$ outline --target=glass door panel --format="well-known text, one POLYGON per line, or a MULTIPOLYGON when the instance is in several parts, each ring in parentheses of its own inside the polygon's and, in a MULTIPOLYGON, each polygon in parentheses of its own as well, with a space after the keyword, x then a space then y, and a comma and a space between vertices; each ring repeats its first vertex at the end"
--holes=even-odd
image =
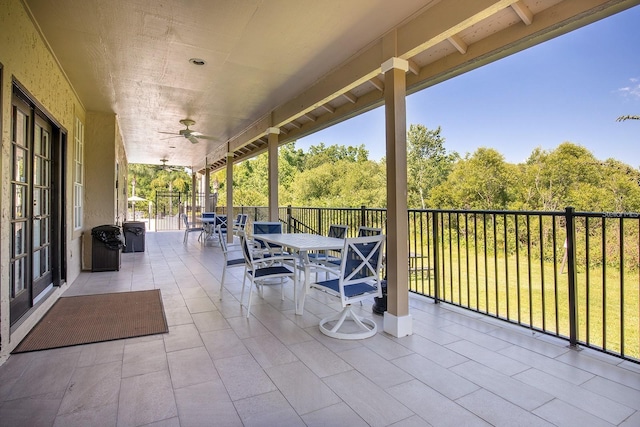
POLYGON ((49 225, 51 213, 50 208, 50 174, 51 152, 50 147, 51 129, 48 123, 37 116, 34 130, 33 183, 32 248, 33 295, 34 299, 52 283, 50 251, 51 233, 49 225))
POLYGON ((53 284, 52 237, 52 178, 52 127, 49 121, 40 116, 31 106, 18 96, 14 96, 12 102, 12 131, 11 188, 12 202, 11 213, 12 247, 10 270, 10 323, 13 324, 28 312, 40 295, 53 284))
POLYGON ((14 103, 12 111, 12 164, 11 181, 12 207, 11 211, 12 247, 10 270, 11 277, 10 298, 10 323, 12 324, 24 314, 32 306, 29 271, 30 255, 29 243, 30 235, 30 224, 29 220, 31 199, 29 181, 30 137, 31 110, 28 105, 14 98, 14 103))

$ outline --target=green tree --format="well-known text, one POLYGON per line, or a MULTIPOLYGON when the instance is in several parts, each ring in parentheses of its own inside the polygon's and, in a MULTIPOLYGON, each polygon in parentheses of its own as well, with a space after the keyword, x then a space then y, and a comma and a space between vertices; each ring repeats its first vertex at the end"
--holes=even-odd
POLYGON ((445 139, 441 134, 441 127, 431 131, 424 126, 412 124, 407 134, 408 207, 425 209, 432 189, 446 180, 459 156, 456 152, 447 153, 444 145, 445 139))
POLYGON ((357 161, 342 160, 335 162, 328 162, 311 169, 305 170, 299 174, 293 193, 293 204, 305 206, 346 207, 355 207, 363 205, 381 207, 386 206, 386 190, 384 169, 381 164, 371 161, 357 161))
POLYGON ((517 167, 505 163, 503 155, 494 149, 486 148, 479 148, 476 152, 457 162, 454 166, 446 181, 435 187, 431 194, 430 205, 439 208, 464 209, 506 209, 512 197, 510 190, 511 183, 517 173, 517 167))
POLYGON ((308 152, 305 157, 304 170, 309 170, 326 163, 344 160, 354 163, 368 161, 368 152, 363 144, 357 147, 338 145, 325 146, 323 142, 318 145, 315 145, 310 147, 308 152))
POLYGON ((520 188, 519 194, 522 199, 522 187, 527 189, 527 202, 524 208, 552 211, 562 210, 567 206, 574 206, 577 210, 595 203, 594 195, 599 193, 602 182, 602 170, 600 162, 585 148, 569 142, 564 142, 552 151, 545 151, 541 149, 535 149, 527 161, 523 184, 520 188))

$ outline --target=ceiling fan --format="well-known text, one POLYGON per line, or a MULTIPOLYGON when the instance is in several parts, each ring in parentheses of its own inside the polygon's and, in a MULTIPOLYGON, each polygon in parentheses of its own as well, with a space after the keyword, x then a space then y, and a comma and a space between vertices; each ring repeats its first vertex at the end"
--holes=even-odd
POLYGON ((207 136, 200 133, 189 128, 191 126, 195 125, 195 121, 190 119, 183 119, 179 122, 187 128, 185 129, 181 129, 177 134, 174 132, 158 132, 160 133, 173 135, 173 137, 177 137, 181 136, 187 139, 192 143, 198 143, 200 139, 204 139, 211 140, 215 138, 207 136))
POLYGON ((167 165, 168 159, 164 158, 163 158, 159 161, 163 164, 159 166, 160 170, 169 171, 183 171, 183 168, 170 166, 171 165, 167 165))

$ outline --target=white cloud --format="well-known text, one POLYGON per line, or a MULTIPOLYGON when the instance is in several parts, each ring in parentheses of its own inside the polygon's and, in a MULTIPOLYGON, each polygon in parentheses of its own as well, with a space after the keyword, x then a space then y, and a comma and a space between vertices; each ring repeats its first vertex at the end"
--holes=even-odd
POLYGON ((618 92, 625 96, 629 96, 633 97, 640 98, 640 78, 633 77, 629 79, 631 85, 624 87, 618 89, 618 92))

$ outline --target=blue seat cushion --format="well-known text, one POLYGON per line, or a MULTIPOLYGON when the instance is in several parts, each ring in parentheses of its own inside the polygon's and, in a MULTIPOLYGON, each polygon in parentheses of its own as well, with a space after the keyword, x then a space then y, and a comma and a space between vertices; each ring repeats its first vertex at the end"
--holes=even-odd
POLYGON ((270 267, 266 267, 257 269, 253 272, 256 279, 271 275, 277 275, 290 274, 293 272, 287 268, 283 266, 272 266, 270 267))
MULTIPOLYGON (((344 291, 347 298, 367 293, 372 293, 376 292, 377 288, 376 287, 363 282, 361 283, 357 283, 351 284, 345 287, 344 291)), ((339 279, 326 280, 328 281, 317 282, 317 285, 330 289, 339 294, 339 279)))
POLYGON ((243 264, 245 263, 245 259, 241 258, 242 259, 236 259, 228 260, 227 262, 227 266, 231 266, 243 264))
POLYGON ((319 262, 320 261, 333 263, 338 265, 341 263, 341 259, 337 257, 332 256, 322 253, 312 253, 308 254, 308 256, 311 261, 315 261, 319 262))

